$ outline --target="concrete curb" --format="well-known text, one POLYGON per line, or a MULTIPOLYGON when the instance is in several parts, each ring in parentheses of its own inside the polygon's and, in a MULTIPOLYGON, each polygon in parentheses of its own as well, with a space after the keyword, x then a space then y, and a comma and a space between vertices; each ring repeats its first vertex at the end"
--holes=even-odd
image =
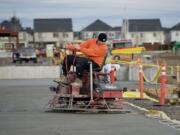
POLYGON ((166 120, 175 124, 180 124, 180 121, 173 119, 170 118, 165 112, 156 110, 149 110, 145 108, 138 106, 128 102, 125 102, 125 104, 129 105, 135 108, 145 112, 146 113, 145 116, 152 118, 157 118, 162 120, 166 120))
POLYGON ((3 66, 5 67, 0 67, 0 79, 31 79, 48 78, 58 78, 60 74, 60 71, 59 66, 3 66))

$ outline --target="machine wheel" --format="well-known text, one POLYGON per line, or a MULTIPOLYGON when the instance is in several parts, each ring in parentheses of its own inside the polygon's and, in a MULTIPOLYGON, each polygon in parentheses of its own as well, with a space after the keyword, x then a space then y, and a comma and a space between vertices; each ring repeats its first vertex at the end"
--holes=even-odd
POLYGON ((114 60, 120 60, 120 56, 116 55, 114 56, 114 60))
POLYGON ((37 59, 36 58, 32 60, 34 61, 32 62, 37 63, 37 59))
POLYGON ((19 60, 19 63, 22 64, 22 60, 19 60))

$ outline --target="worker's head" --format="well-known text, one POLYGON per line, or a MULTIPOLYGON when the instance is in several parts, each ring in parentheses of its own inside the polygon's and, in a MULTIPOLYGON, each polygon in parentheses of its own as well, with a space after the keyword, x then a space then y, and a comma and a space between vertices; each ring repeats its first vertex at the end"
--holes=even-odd
POLYGON ((100 33, 97 40, 99 44, 104 44, 107 40, 107 35, 104 33, 100 33))

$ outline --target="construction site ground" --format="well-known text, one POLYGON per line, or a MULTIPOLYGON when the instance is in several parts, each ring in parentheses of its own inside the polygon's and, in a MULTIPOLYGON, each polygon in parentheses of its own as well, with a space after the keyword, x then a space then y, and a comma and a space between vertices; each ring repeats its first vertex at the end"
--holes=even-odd
MULTIPOLYGON (((135 96, 134 98, 133 96, 130 98, 126 98, 127 101, 141 107, 145 108, 149 110, 157 110, 165 112, 168 116, 172 119, 180 120, 180 106, 179 104, 175 104, 171 105, 167 103, 163 106, 159 106, 158 102, 148 99, 138 100, 140 99, 135 96)), ((180 57, 179 55, 177 56, 169 52, 165 53, 164 53, 156 55, 154 62, 154 63, 158 61, 159 65, 160 64, 164 62, 168 65, 166 66, 175 66, 180 65, 180 57)), ((20 64, 18 63, 12 63, 12 61, 9 57, 8 61, 7 59, 0 60, 0 66, 9 66, 14 65, 19 66, 30 65, 35 66, 44 65, 44 66, 48 65, 52 65, 52 63, 51 59, 47 58, 40 58, 38 61, 38 63, 31 63, 33 62, 20 64)), ((139 88, 139 82, 124 82, 120 81, 122 82, 117 82, 120 84, 121 88, 126 88, 130 91, 133 92, 131 91, 137 92, 139 88)), ((146 83, 144 84, 145 92, 151 96, 152 98, 156 98, 157 101, 158 99, 158 95, 151 95, 151 93, 148 93, 148 89, 149 91, 153 91, 152 89, 156 90, 160 90, 160 84, 154 84, 146 83)), ((167 87, 167 89, 175 88, 173 87, 180 88, 180 83, 178 83, 176 79, 175 80, 172 76, 168 76, 167 79, 168 84, 166 85, 167 87)), ((179 101, 179 96, 178 99, 179 101)))
MULTIPOLYGON (((180 104, 170 104, 167 99, 165 105, 162 105, 162 107, 159 103, 159 97, 153 95, 157 95, 156 94, 150 95, 148 90, 160 90, 160 83, 154 84, 145 83, 144 86, 145 93, 144 94, 144 99, 140 99, 139 86, 139 82, 117 82, 120 87, 123 88, 127 88, 128 91, 123 93, 125 100, 133 104, 149 110, 154 110, 161 111, 165 112, 170 119, 175 119, 180 121, 180 104)), ((176 88, 178 87, 175 85, 171 85, 170 84, 166 85, 166 90, 176 88)))
POLYGON ((153 101, 149 99, 132 98, 131 98, 127 98, 129 99, 125 99, 126 101, 131 103, 137 106, 147 109, 149 112, 146 113, 153 113, 153 115, 155 115, 159 112, 156 111, 161 111, 165 113, 171 120, 176 120, 180 121, 180 105, 170 105, 164 104, 166 105, 161 105, 157 102, 153 101))
POLYGON ((162 124, 162 120, 160 121, 151 117, 147 117, 142 113, 134 107, 127 104, 123 104, 125 109, 130 109, 131 113, 121 114, 84 114, 62 113, 54 113, 46 112, 45 106, 52 97, 54 93, 52 93, 48 90, 49 86, 53 84, 52 79, 35 79, 31 80, 0 80, 0 134, 3 135, 60 135, 93 135, 91 134, 100 135, 108 135, 112 134, 115 135, 120 134, 125 135, 153 135, 151 134, 160 135, 179 135, 179 131, 178 126, 174 127, 174 125, 162 124))

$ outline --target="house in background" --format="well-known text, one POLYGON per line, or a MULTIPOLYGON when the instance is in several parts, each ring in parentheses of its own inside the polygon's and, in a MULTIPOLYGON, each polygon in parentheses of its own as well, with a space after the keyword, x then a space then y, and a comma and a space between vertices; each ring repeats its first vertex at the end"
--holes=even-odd
POLYGON ((167 44, 165 45, 171 44, 171 39, 170 32, 170 28, 164 27, 163 28, 165 39, 164 43, 167 44))
POLYGON ((6 20, 4 21, 0 24, 1 30, 5 30, 3 31, 7 33, 7 36, 1 36, 0 39, 0 50, 12 50, 13 48, 22 47, 26 47, 30 45, 28 44, 33 42, 33 34, 32 29, 28 28, 23 28, 20 23, 20 22, 16 17, 12 17, 10 21, 6 20), (17 36, 12 36, 8 36, 8 32, 10 35, 16 33, 17 33, 17 36), (18 46, 17 44, 18 41, 18 46))
POLYGON ((81 35, 81 39, 84 40, 86 40, 92 38, 96 38, 99 34, 100 33, 106 33, 108 38, 108 40, 110 40, 118 38, 120 34, 120 29, 121 31, 120 27, 116 27, 114 28, 102 21, 98 19, 92 23, 80 31, 81 35))
POLYGON ((112 28, 108 33, 108 37, 110 40, 121 39, 121 27, 119 26, 120 27, 116 26, 118 27, 112 27, 112 28))
POLYGON ((133 44, 137 45, 150 44, 164 44, 165 40, 165 37, 163 29, 161 25, 160 19, 135 19, 125 20, 124 18, 122 25, 122 37, 124 37, 126 39, 131 39, 133 43, 133 44))
POLYGON ((73 34, 72 23, 72 19, 68 18, 62 18, 58 19, 34 19, 34 41, 37 47, 45 48, 47 44, 51 44, 58 47, 61 46, 63 46, 65 44, 73 41, 73 34))
POLYGON ((29 27, 25 28, 23 28, 19 33, 19 41, 20 47, 30 47, 28 46, 34 47, 33 40, 33 30, 29 27))
POLYGON ((178 23, 178 24, 172 27, 170 31, 170 34, 171 42, 176 42, 174 41, 180 42, 180 23, 178 23))

